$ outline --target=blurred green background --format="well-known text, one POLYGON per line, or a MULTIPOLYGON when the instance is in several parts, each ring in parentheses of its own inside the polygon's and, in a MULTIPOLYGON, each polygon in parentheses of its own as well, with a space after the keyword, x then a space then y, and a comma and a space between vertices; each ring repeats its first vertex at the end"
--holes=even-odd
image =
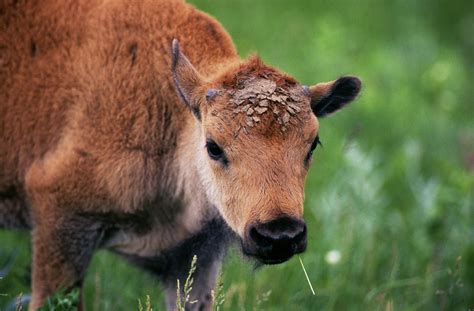
MULTIPOLYGON (((287 72, 304 84, 330 80, 344 74, 359 75, 365 84, 359 100, 342 112, 321 121, 320 135, 324 147, 317 150, 307 183, 305 217, 309 227, 309 248, 301 257, 317 294, 313 297, 297 258, 278 266, 264 267, 254 271, 251 263, 245 262, 235 250, 224 264, 223 279, 225 298, 223 310, 474 310, 474 4, 472 0, 448 1, 368 0, 360 1, 320 0, 316 1, 250 0, 236 1, 196 0, 190 2, 217 18, 231 34, 242 57, 256 51, 267 62, 287 72)), ((88 310, 138 310, 137 299, 150 295, 154 310, 164 310, 162 288, 148 275, 106 252, 99 252, 94 258, 85 283, 85 296, 88 310)), ((29 235, 0 231, 0 263, 9 273, 0 283, 0 309, 22 292, 30 292, 28 277, 30 262, 29 235), (12 268, 6 265, 12 257, 12 268)))

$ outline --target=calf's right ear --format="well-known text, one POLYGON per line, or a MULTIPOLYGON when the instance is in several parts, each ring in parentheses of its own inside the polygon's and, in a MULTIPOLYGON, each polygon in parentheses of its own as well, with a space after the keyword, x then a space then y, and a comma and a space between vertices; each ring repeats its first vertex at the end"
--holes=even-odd
POLYGON ((362 83, 359 78, 352 76, 344 76, 334 81, 319 83, 313 86, 309 87, 309 94, 311 98, 311 107, 315 115, 321 118, 329 115, 341 109, 354 100, 360 92, 362 83))
POLYGON ((203 79, 199 73, 190 62, 187 58, 180 50, 179 44, 177 39, 174 39, 172 43, 172 71, 174 83, 177 91, 179 95, 184 102, 191 110, 197 119, 201 120, 200 105, 199 90, 203 83, 203 79))

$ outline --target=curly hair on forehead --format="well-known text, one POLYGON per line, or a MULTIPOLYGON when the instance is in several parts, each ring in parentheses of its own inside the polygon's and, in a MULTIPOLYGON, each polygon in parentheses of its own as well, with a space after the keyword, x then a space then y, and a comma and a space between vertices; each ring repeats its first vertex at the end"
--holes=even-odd
POLYGON ((242 88, 247 80, 255 78, 261 78, 273 81, 275 82, 277 86, 284 86, 289 87, 299 84, 296 80, 290 76, 276 69, 265 64, 258 55, 251 55, 248 59, 241 63, 233 69, 226 71, 224 75, 220 77, 221 84, 225 88, 242 88))

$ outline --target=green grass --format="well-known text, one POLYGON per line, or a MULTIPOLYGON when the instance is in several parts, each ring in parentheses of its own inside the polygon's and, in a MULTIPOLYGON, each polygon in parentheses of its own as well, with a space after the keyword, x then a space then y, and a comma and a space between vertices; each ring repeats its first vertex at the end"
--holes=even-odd
MULTIPOLYGON (((358 74, 365 84, 362 94, 355 104, 331 118, 322 120, 320 136, 324 146, 315 152, 315 159, 307 181, 305 217, 309 228, 309 246, 302 258, 316 294, 312 295, 304 273, 297 258, 278 266, 264 267, 254 272, 251 264, 243 261, 236 250, 225 262, 222 276, 224 300, 220 310, 466 310, 474 308, 474 90, 472 86, 474 61, 474 11, 470 1, 389 1, 282 1, 227 1, 201 0, 193 2, 201 9, 217 17, 229 31, 242 56, 256 50, 265 61, 286 71, 305 84, 334 79, 343 74, 358 74), (328 252, 341 255, 339 260, 329 260, 328 252)), ((139 310, 138 298, 144 305, 148 294, 152 310, 164 310, 164 299, 160 285, 144 272, 130 266, 107 252, 99 252, 94 258, 85 283, 85 297, 88 310, 139 310)), ((27 279, 30 256, 28 235, 2 231, 0 235, 0 265, 13 253, 17 253, 12 270, 0 283, 0 303, 0 308, 20 294, 30 292, 27 279)))

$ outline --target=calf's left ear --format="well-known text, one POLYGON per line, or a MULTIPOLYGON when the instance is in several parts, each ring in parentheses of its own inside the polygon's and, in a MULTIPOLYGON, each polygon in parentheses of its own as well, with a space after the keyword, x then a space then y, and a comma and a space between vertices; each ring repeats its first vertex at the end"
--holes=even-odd
POLYGON ((181 51, 177 39, 174 39, 172 43, 172 73, 175 86, 179 95, 184 102, 191 110, 197 119, 200 120, 201 115, 200 110, 199 91, 204 82, 202 77, 187 58, 181 51))
POLYGON ((324 117, 333 113, 339 110, 356 98, 360 91, 361 87, 361 81, 359 78, 351 76, 344 76, 334 81, 319 83, 313 86, 309 87, 309 94, 311 98, 311 108, 317 117, 324 117))

